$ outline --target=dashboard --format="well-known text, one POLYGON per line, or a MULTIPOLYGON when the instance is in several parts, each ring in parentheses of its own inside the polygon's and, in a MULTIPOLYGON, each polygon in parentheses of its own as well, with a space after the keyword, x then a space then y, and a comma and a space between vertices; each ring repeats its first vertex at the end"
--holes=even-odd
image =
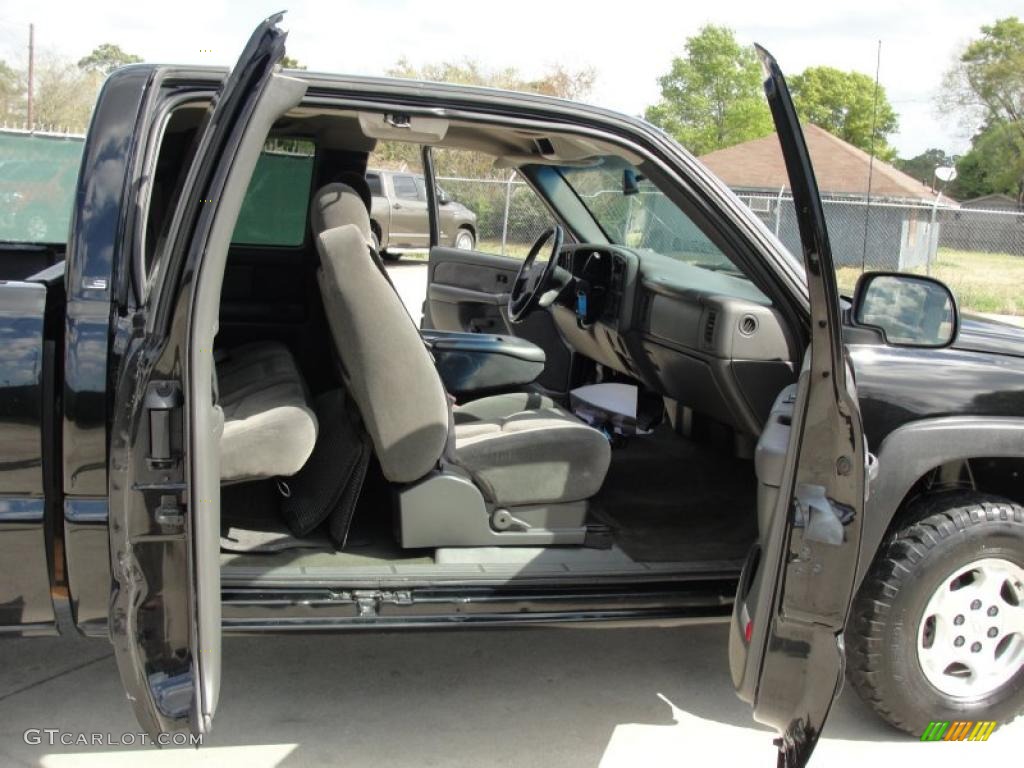
POLYGON ((752 436, 758 436, 778 392, 796 379, 795 351, 779 313, 751 281, 734 273, 710 269, 647 250, 582 244, 563 247, 558 265, 573 276, 550 309, 561 336, 574 350, 615 371, 635 379, 662 396, 752 436))

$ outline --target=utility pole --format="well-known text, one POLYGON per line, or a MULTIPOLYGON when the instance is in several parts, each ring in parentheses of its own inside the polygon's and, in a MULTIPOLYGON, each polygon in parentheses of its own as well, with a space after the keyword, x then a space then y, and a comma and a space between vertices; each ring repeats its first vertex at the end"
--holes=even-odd
POLYGON ((33 129, 33 100, 34 78, 34 24, 30 23, 29 28, 28 61, 27 96, 27 126, 30 131, 33 129))

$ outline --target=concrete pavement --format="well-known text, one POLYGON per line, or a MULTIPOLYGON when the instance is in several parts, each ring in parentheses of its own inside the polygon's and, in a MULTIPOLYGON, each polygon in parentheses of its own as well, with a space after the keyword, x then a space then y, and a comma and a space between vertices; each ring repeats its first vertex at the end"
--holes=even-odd
MULTIPOLYGON (((30 728, 120 735, 139 731, 122 690, 108 642, 71 637, 0 641, 0 764, 7 766, 129 766, 144 758, 149 765, 318 766, 604 766, 774 766, 772 734, 754 725, 746 708, 733 694, 727 666, 727 626, 718 625, 692 628, 568 629, 230 637, 225 640, 222 694, 213 732, 202 749, 29 745, 22 736, 30 728)), ((887 727, 848 690, 836 706, 812 766, 889 765, 927 760, 929 767, 1012 764, 1024 743, 1021 723, 997 730, 988 743, 924 744, 887 727)))

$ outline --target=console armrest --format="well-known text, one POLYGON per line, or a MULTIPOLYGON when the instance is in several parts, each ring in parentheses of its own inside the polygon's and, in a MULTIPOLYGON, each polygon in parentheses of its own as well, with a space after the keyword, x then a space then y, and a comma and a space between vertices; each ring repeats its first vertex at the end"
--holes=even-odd
POLYGON ((532 342, 512 336, 425 330, 420 334, 434 356, 437 369, 447 390, 456 395, 492 392, 524 386, 534 381, 543 371, 546 359, 544 351, 532 342))

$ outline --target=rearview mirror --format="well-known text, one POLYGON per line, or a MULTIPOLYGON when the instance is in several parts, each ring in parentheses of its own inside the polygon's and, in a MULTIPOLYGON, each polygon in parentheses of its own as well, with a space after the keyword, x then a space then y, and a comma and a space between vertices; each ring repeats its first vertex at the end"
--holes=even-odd
POLYGON ((909 346, 935 348, 948 346, 955 340, 959 325, 959 315, 953 294, 944 283, 929 277, 898 273, 875 272, 862 275, 856 286, 853 304, 853 319, 856 324, 881 330, 887 344, 895 346, 909 346))
POLYGON ((622 195, 629 196, 639 194, 640 190, 639 182, 644 181, 645 177, 632 168, 626 168, 623 170, 622 187, 622 195))

